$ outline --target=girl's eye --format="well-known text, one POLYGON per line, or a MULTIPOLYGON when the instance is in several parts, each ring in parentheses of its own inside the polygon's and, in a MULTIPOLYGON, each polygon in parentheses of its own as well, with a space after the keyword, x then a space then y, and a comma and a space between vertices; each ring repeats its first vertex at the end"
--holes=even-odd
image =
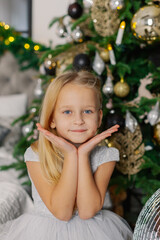
POLYGON ((66 114, 71 114, 71 111, 69 110, 67 110, 62 113, 66 114))
POLYGON ((90 110, 84 110, 84 113, 89 114, 93 112, 90 110))

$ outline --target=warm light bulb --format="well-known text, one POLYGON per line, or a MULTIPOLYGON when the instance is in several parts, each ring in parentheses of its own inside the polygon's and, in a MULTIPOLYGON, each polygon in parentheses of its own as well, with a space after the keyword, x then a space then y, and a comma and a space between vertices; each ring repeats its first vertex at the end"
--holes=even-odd
POLYGON ((24 43, 24 48, 27 49, 31 48, 30 47, 30 46, 27 42, 25 45, 24 43))
POLYGON ((112 144, 110 143, 108 143, 108 147, 112 147, 112 144))
POLYGON ((7 39, 4 41, 5 45, 9 45, 10 43, 8 39, 7 39))
POLYGON ((110 52, 112 49, 112 45, 110 44, 109 43, 107 47, 110 52))
POLYGON ((120 25, 120 28, 123 29, 124 29, 126 25, 125 21, 122 21, 120 25))
POLYGON ((5 22, 0 22, 0 26, 4 27, 5 26, 5 22))
POLYGON ((35 51, 38 51, 40 49, 39 45, 35 45, 34 48, 35 51))
POLYGON ((7 30, 10 28, 9 25, 6 24, 4 27, 6 31, 7 30))
POLYGON ((16 39, 12 36, 11 36, 8 38, 9 42, 12 42, 16 39))

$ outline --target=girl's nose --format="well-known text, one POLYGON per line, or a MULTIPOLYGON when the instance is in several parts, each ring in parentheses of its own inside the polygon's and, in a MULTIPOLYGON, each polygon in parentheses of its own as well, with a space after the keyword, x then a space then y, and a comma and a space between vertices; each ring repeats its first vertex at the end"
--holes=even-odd
POLYGON ((80 125, 84 123, 84 120, 82 114, 78 113, 79 114, 75 114, 74 123, 78 125, 80 125))

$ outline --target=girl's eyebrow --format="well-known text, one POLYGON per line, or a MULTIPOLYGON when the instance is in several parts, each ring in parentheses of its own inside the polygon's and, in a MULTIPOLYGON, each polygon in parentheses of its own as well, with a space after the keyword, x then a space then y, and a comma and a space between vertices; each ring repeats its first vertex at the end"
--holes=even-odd
POLYGON ((71 105, 63 105, 65 106, 60 107, 60 109, 67 108, 71 108, 73 106, 71 105))
MULTIPOLYGON (((60 109, 69 108, 73 107, 73 105, 65 105, 61 107, 60 108, 60 109)), ((96 106, 90 105, 85 105, 87 106, 83 106, 83 108, 92 108, 96 109, 96 106)))

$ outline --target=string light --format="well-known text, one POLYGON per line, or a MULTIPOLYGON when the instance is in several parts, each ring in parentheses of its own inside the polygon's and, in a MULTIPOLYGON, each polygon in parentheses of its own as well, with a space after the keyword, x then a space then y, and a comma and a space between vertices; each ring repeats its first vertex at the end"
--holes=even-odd
POLYGON ((38 51, 40 49, 39 45, 35 45, 34 48, 35 51, 38 51))
POLYGON ((24 44, 24 48, 28 50, 30 48, 30 44, 26 43, 24 44))
POLYGON ((5 45, 9 45, 10 43, 8 39, 7 39, 4 41, 5 45))
POLYGON ((9 42, 12 42, 16 39, 12 36, 11 36, 8 38, 9 42))
POLYGON ((5 26, 5 22, 0 22, 0 26, 4 27, 5 26))
POLYGON ((9 25, 6 24, 4 27, 5 30, 8 30, 10 28, 9 25))

